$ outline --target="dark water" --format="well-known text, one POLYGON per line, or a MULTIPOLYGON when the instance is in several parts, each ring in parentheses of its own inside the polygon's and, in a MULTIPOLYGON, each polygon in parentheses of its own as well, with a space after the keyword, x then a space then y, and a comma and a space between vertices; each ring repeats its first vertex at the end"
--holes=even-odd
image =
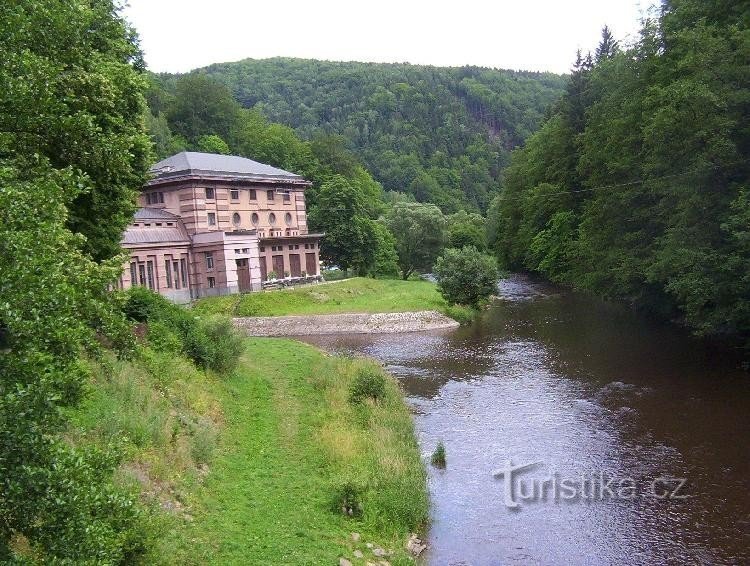
POLYGON ((447 333, 314 338, 314 343, 333 350, 363 353, 381 360, 400 380, 414 409, 416 426, 425 459, 440 439, 446 447, 448 462, 446 470, 429 469, 432 510, 429 564, 750 564, 750 377, 730 354, 704 346, 673 327, 652 323, 624 309, 515 276, 500 282, 501 297, 476 325, 447 333), (576 496, 549 488, 545 500, 532 496, 534 484, 553 477, 570 480, 576 496), (492 476, 508 462, 536 465, 511 479, 515 494, 512 500, 505 496, 506 479, 492 476), (602 477, 625 490, 613 494, 595 487, 602 477), (679 477, 686 481, 674 498, 663 496, 677 487, 679 477), (514 510, 505 503, 519 503, 514 510))

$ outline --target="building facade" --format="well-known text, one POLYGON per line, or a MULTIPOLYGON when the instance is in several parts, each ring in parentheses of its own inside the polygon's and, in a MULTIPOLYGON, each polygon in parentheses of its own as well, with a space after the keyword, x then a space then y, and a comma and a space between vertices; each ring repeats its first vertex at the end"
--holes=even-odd
POLYGON ((319 276, 319 244, 322 234, 308 233, 304 191, 312 184, 298 175, 241 157, 193 152, 181 152, 154 165, 151 170, 152 177, 142 189, 138 211, 123 236, 122 245, 131 255, 120 280, 123 288, 141 284, 180 303, 201 297, 259 290, 268 279, 293 280, 319 276))

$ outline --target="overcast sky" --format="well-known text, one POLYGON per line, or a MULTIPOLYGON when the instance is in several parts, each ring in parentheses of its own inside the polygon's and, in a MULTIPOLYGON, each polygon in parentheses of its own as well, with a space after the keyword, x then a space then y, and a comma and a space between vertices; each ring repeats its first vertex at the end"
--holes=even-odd
POLYGON ((137 29, 149 68, 153 71, 183 72, 215 62, 282 56, 347 61, 402 62, 448 66, 474 65, 500 68, 563 72, 569 71, 577 47, 586 50, 595 48, 603 24, 609 25, 618 39, 626 40, 637 32, 643 11, 651 2, 644 0, 456 0, 452 1, 394 0, 131 0, 124 13, 137 29))

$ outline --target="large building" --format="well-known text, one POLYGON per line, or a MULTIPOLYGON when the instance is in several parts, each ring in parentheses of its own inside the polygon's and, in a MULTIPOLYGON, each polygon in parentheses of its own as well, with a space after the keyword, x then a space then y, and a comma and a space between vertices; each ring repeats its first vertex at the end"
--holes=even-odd
POLYGON ((308 234, 304 191, 312 184, 298 175, 241 157, 193 152, 182 152, 157 163, 151 168, 152 177, 142 189, 138 211, 123 236, 122 245, 131 255, 120 282, 123 289, 140 284, 179 302, 185 302, 198 297, 260 290, 267 279, 300 278, 319 276, 319 241, 322 234, 308 234))

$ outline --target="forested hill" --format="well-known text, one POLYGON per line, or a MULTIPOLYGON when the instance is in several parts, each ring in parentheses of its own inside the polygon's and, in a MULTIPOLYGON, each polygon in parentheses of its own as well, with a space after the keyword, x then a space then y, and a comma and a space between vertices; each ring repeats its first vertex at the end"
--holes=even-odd
MULTIPOLYGON (((493 70, 475 67, 447 68, 401 64, 347 63, 283 58, 216 64, 196 71, 225 84, 244 107, 260 107, 269 120, 291 126, 306 140, 322 133, 340 135, 386 189, 413 193, 417 200, 437 203, 447 213, 463 208, 486 209, 493 192, 498 189, 501 172, 508 161, 509 153, 539 127, 546 110, 563 92, 567 79, 555 74, 493 70)), ((167 84, 175 77, 161 76, 167 84)))

